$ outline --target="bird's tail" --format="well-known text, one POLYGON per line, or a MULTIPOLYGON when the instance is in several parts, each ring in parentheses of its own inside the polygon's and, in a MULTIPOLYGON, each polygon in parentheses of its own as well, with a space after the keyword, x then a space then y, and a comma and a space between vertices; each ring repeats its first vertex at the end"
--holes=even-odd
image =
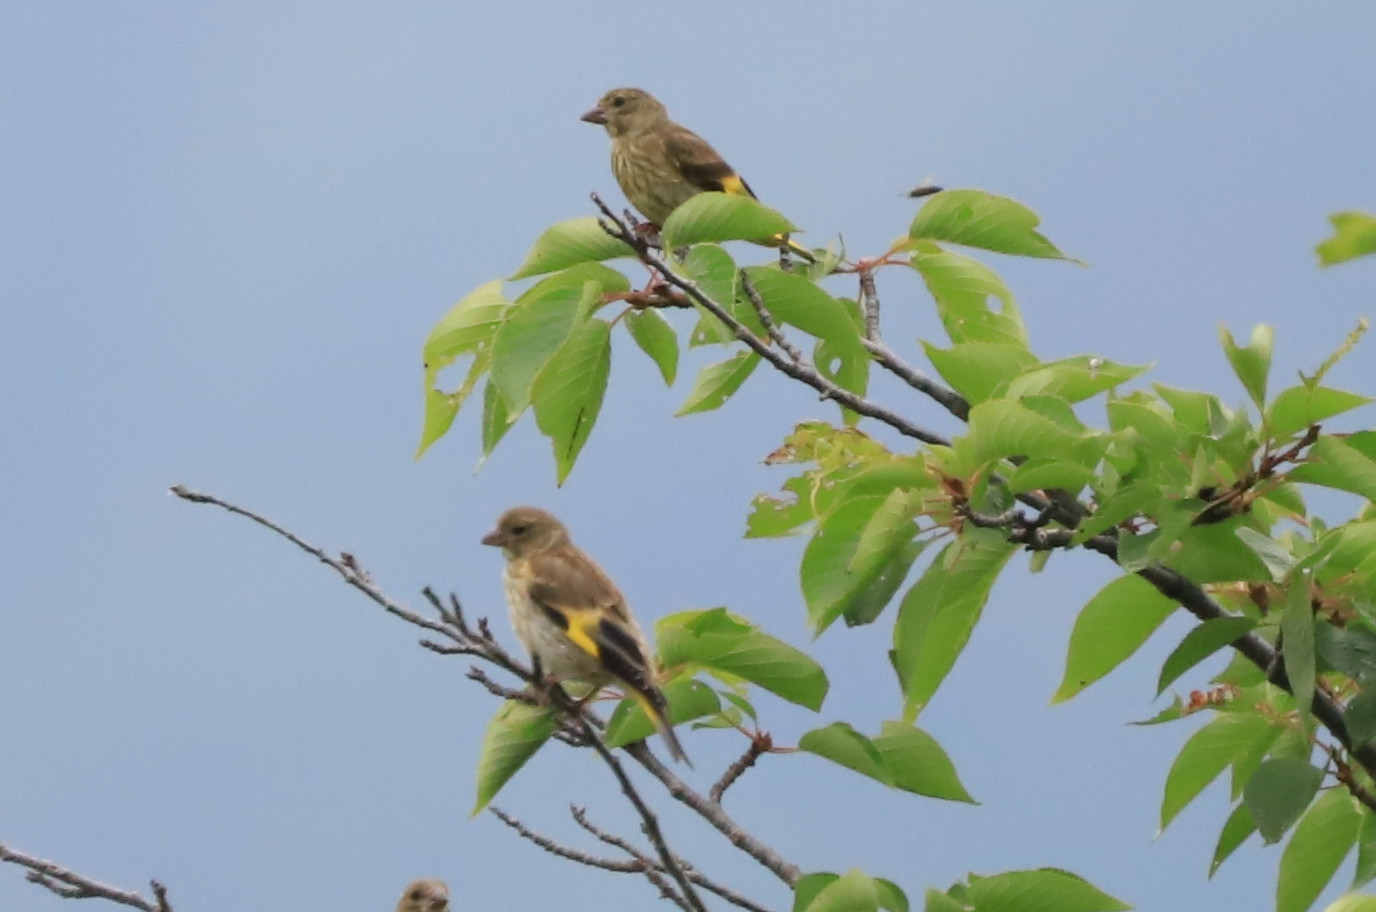
POLYGON ((668 705, 661 691, 652 687, 644 690, 637 689, 633 691, 634 697, 653 722, 659 734, 665 742, 672 758, 693 767, 674 731, 668 716, 668 705))

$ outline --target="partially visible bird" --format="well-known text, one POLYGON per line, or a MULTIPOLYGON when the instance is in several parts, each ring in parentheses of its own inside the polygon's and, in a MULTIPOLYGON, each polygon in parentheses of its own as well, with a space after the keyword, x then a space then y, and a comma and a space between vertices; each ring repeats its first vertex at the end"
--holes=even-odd
POLYGON ((507 561, 503 579, 513 630, 533 658, 537 680, 549 675, 556 681, 580 681, 599 688, 614 681, 624 687, 651 718, 675 759, 689 762, 667 716, 667 704, 660 690, 646 641, 621 593, 602 569, 572 542, 565 526, 549 512, 533 507, 515 507, 502 514, 495 529, 482 539, 483 544, 501 548, 507 561))
POLYGON ((405 888, 397 905, 396 912, 448 912, 448 888, 444 881, 436 879, 421 879, 411 883, 405 888))
MULTIPOLYGON (((670 119, 665 106, 646 91, 635 88, 619 88, 605 93, 594 108, 582 115, 583 121, 604 126, 611 138, 613 173, 627 199, 650 221, 661 226, 678 206, 699 193, 713 191, 758 198, 743 178, 701 137, 670 119)), ((783 234, 756 242, 767 246, 784 247, 809 262, 815 261, 812 253, 783 234)))

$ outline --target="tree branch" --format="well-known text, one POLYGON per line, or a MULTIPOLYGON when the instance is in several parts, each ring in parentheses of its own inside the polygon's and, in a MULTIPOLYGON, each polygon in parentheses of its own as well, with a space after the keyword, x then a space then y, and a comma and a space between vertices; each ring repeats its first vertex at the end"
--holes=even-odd
POLYGON ((173 912, 164 887, 157 880, 149 883, 154 898, 150 900, 135 892, 120 890, 89 879, 55 863, 19 852, 0 844, 0 861, 14 864, 28 869, 26 879, 64 898, 75 899, 98 898, 150 912, 173 912))
POLYGON ((829 399, 857 413, 884 423, 903 435, 926 443, 945 446, 950 444, 944 437, 915 425, 894 412, 839 386, 807 365, 796 363, 787 355, 775 350, 702 290, 697 284, 674 271, 664 260, 654 257, 647 245, 629 228, 594 194, 593 199, 605 216, 602 224, 607 233, 629 245, 643 263, 658 272, 662 280, 684 292, 688 297, 728 327, 736 338, 782 373, 811 387, 825 399, 829 399))
MULTIPOLYGON (((525 681, 533 683, 531 671, 508 654, 494 641, 485 620, 479 621, 475 632, 465 619, 460 603, 452 595, 447 606, 427 587, 424 595, 442 616, 437 623, 397 604, 370 581, 350 555, 335 559, 274 522, 225 500, 177 485, 171 489, 176 496, 193 503, 212 505, 249 519, 284 538, 333 569, 349 584, 393 615, 452 642, 447 646, 423 640, 421 644, 433 651, 476 656, 510 672, 525 681)), ((791 887, 801 875, 800 870, 742 828, 720 806, 698 794, 662 764, 643 740, 626 746, 624 751, 664 784, 672 797, 691 808, 721 832, 732 844, 771 871, 791 887)), ((630 783, 618 761, 596 734, 602 721, 584 707, 578 707, 556 688, 550 692, 579 738, 598 751, 626 790, 630 783)), ((511 694, 479 672, 469 675, 498 696, 507 697, 511 694)), ((683 876, 683 871, 665 857, 669 852, 661 837, 662 860, 667 873, 683 876)), ((641 817, 649 831, 658 832, 657 819, 641 817)), ((690 885, 687 891, 699 910, 701 905, 690 885)), ((638 794, 633 797, 626 796, 648 813, 638 794)))

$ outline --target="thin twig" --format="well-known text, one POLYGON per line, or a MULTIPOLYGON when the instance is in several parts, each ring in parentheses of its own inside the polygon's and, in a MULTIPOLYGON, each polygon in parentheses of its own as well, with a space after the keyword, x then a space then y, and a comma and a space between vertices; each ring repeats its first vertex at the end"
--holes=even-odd
POLYGON ((720 804, 725 791, 739 779, 741 775, 755 764, 760 756, 772 749, 772 738, 767 732, 758 732, 752 736, 746 751, 726 770, 718 781, 710 788, 709 795, 713 802, 720 804))
POLYGON ((561 844, 546 836, 528 828, 520 821, 495 806, 489 806, 488 810, 506 825, 523 837, 548 852, 555 855, 577 863, 618 873, 641 873, 643 867, 638 863, 598 857, 561 844))
POLYGON ((859 296, 863 308, 865 329, 864 340, 877 343, 880 341, 880 303, 877 292, 872 265, 863 265, 858 269, 859 287, 859 296))
MULTIPOLYGON (((682 859, 678 859, 689 879, 695 884, 735 905, 752 912, 770 912, 762 906, 705 876, 682 859)), ((653 866, 658 871, 663 868, 620 838, 603 830, 590 822, 587 818, 585 809, 573 808, 573 814, 575 819, 583 828, 603 842, 621 849, 642 862, 653 866)))
POLYGON ((741 270, 738 274, 744 293, 759 317, 762 325, 771 339, 787 354, 794 364, 813 370, 815 369, 798 348, 794 346, 784 335, 773 315, 767 308, 753 283, 745 271, 741 270))
POLYGON ((623 749, 645 769, 665 786, 671 796, 691 809, 722 833, 731 843, 754 859, 791 888, 796 884, 803 874, 799 867, 786 861, 770 848, 749 834, 726 813, 722 806, 697 792, 670 770, 646 747, 645 742, 636 742, 623 749))
POLYGON ((28 869, 27 880, 64 898, 75 899, 99 898, 150 912, 173 912, 165 888, 157 881, 150 881, 150 887, 154 898, 150 900, 135 892, 120 890, 89 879, 55 863, 19 852, 0 844, 0 862, 12 863, 28 869))
POLYGON ((933 380, 901 358, 881 341, 874 339, 862 339, 862 344, 878 364, 914 389, 934 400, 953 416, 963 421, 968 420, 970 406, 967 401, 953 390, 933 380))
POLYGON ((343 554, 337 559, 327 554, 321 549, 306 542, 293 533, 260 515, 212 496, 191 490, 181 485, 176 485, 169 489, 173 495, 193 503, 211 504, 248 519, 271 530, 333 569, 351 586, 364 594, 387 611, 414 625, 448 638, 457 639, 455 631, 444 623, 431 620, 404 607, 388 598, 372 581, 368 574, 362 570, 351 554, 343 554))
MULTIPOLYGON (((682 894, 673 887, 664 876, 661 865, 657 865, 654 860, 645 855, 625 840, 594 825, 587 818, 585 809, 571 806, 572 815, 579 826, 604 843, 622 851, 632 858, 637 872, 642 874, 659 890, 661 897, 673 902, 687 912, 691 912, 691 908, 682 894)), ((684 866, 685 875, 688 869, 684 866)))
MULTIPOLYGON (((623 792, 641 817, 643 832, 656 851, 664 868, 677 884, 691 912, 706 912, 699 896, 671 851, 659 826, 657 817, 644 801, 626 773, 619 760, 600 738, 593 726, 580 716, 588 742, 603 760, 617 780, 623 792)), ((641 741, 636 746, 642 748, 645 754, 652 756, 641 741)))
POLYGON ((1334 765, 1334 776, 1349 792, 1355 798, 1370 810, 1376 811, 1376 796, 1364 784, 1360 782, 1349 764, 1344 761, 1339 750, 1331 745, 1324 745, 1334 765))

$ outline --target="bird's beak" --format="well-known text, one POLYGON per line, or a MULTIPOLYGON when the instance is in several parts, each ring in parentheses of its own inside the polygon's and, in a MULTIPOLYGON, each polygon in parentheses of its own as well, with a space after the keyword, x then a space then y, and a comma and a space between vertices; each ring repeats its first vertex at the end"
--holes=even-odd
POLYGON ((481 539, 481 544, 489 546, 500 547, 505 545, 505 537, 500 529, 494 529, 481 539))
POLYGON ((605 111, 599 106, 590 110, 581 116, 582 121, 594 124, 603 125, 607 124, 607 116, 605 111))

